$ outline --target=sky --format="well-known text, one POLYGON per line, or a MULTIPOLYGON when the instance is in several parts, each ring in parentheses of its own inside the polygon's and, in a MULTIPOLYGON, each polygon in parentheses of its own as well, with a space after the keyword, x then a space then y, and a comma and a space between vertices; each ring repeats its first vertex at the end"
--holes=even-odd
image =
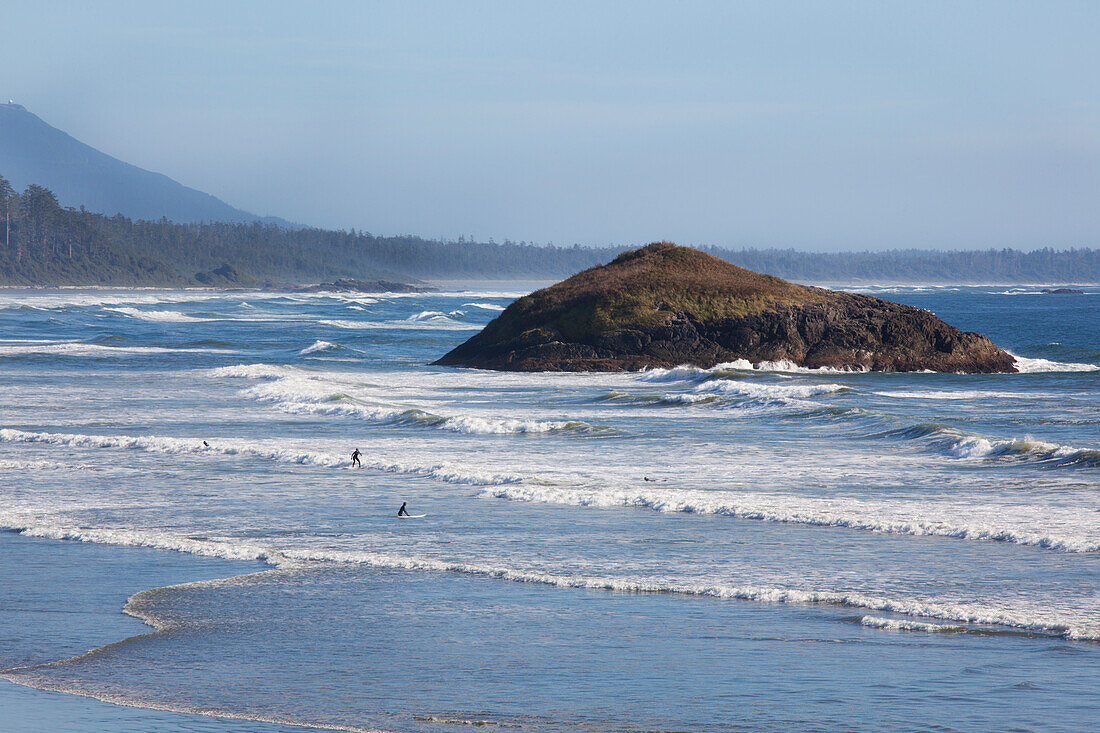
POLYGON ((627 245, 665 239, 684 244, 832 251, 900 248, 1099 247, 1100 232, 1100 3, 1094 2, 416 2, 66 2, 6 0, 0 5, 0 96, 14 99, 54 126, 115 157, 168 176, 250 211, 316 226, 446 238, 627 245))

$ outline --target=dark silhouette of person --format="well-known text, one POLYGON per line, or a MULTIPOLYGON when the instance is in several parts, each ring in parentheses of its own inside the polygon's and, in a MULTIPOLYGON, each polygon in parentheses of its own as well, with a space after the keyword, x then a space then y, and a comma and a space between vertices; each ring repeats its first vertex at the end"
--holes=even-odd
POLYGON ((657 480, 646 476, 644 476, 643 479, 647 482, 653 482, 657 480))
POLYGON ((351 457, 352 463, 355 466, 361 468, 360 456, 361 454, 359 450, 355 449, 351 457))
POLYGON ((406 509, 407 502, 403 502, 398 512, 398 516, 410 516, 406 509))
POLYGON ((205 447, 209 447, 209 446, 208 442, 204 440, 203 442, 203 446, 205 447))

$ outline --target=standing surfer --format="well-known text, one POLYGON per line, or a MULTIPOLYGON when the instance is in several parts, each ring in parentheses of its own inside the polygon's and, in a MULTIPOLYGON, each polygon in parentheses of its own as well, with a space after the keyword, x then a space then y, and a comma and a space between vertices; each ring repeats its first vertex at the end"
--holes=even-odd
POLYGON ((359 450, 355 449, 351 457, 352 463, 353 466, 361 468, 360 456, 361 454, 359 450))

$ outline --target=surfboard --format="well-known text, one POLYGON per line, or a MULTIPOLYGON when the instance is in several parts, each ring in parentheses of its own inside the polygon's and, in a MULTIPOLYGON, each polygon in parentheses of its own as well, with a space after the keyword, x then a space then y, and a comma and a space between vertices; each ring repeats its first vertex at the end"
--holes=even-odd
POLYGON ((423 518, 427 516, 426 514, 419 514, 415 515, 399 515, 399 518, 423 518))

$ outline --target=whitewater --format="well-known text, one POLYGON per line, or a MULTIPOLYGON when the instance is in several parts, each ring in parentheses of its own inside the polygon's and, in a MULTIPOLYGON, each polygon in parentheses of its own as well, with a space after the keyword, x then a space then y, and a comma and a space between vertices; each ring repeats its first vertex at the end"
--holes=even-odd
POLYGON ((1065 297, 988 286, 866 289, 934 312, 953 325, 985 333, 1016 357, 1015 375, 891 374, 804 369, 784 362, 653 369, 621 374, 500 373, 426 366, 496 317, 518 293, 508 288, 420 294, 277 293, 139 290, 4 291, 0 301, 0 542, 9 597, 43 594, 42 613, 85 613, 80 588, 102 582, 115 593, 108 612, 148 626, 108 637, 76 634, 62 653, 45 641, 58 631, 0 607, 0 677, 27 687, 227 722, 225 730, 272 731, 297 724, 336 730, 440 731, 489 726, 536 730, 789 730, 913 728, 1079 730, 1100 711, 1085 692, 1100 683, 1100 333, 1093 297, 1065 297), (401 502, 421 518, 397 521, 401 502), (173 557, 171 574, 152 572, 173 557), (97 563, 69 562, 91 552, 97 563))

